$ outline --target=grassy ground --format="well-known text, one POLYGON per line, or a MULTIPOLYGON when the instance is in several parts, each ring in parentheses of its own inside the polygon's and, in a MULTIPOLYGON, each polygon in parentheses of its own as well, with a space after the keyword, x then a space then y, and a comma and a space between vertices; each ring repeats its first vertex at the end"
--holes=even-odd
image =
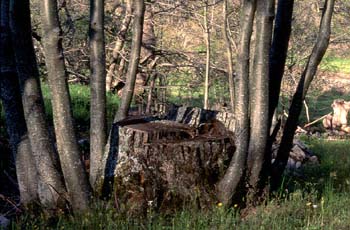
MULTIPOLYGON (((70 84, 70 92, 72 100, 73 115, 75 119, 77 125, 78 130, 84 129, 88 130, 89 126, 90 112, 90 91, 89 87, 83 85, 75 84, 70 84)), ((108 92, 107 97, 107 119, 109 124, 111 124, 115 113, 118 107, 119 101, 119 97, 108 92)), ((42 87, 45 105, 49 120, 52 121, 52 108, 51 106, 49 88, 47 84, 42 84, 42 87)))
POLYGON ((322 70, 325 70, 333 72, 340 72, 348 74, 350 74, 350 58, 345 58, 329 56, 323 59, 320 67, 321 67, 322 70))
MULTIPOLYGON (((304 167, 301 175, 285 176, 285 183, 278 196, 253 210, 242 218, 239 214, 239 207, 234 207, 228 210, 214 203, 211 210, 201 210, 189 208, 179 208, 178 212, 171 215, 167 215, 149 210, 146 218, 127 216, 120 214, 113 208, 113 204, 100 202, 94 204, 91 212, 83 215, 63 215, 53 221, 49 221, 43 217, 27 214, 20 216, 12 224, 11 229, 146 229, 350 229, 350 159, 349 155, 350 143, 346 141, 329 141, 321 139, 309 139, 305 137, 304 140, 320 159, 320 165, 304 167)), ((88 130, 89 116, 89 88, 78 85, 72 85, 70 89, 72 97, 74 116, 79 129, 88 130)), ((308 96, 308 104, 312 118, 316 118, 332 111, 330 105, 334 99, 339 98, 350 100, 350 96, 334 90, 326 94, 312 93, 308 96)), ((113 95, 108 95, 108 120, 111 121, 118 105, 118 98, 113 95)), ((52 112, 50 108, 48 88, 44 83, 43 90, 49 118, 52 119, 52 112)), ((339 66, 342 62, 335 59, 332 62, 339 66)))
POLYGON ((313 166, 309 165, 303 169, 303 176, 286 177, 285 187, 281 191, 281 195, 250 211, 248 215, 242 218, 238 214, 239 206, 228 210, 214 203, 211 210, 203 210, 184 208, 179 208, 178 212, 171 215, 157 214, 150 209, 146 218, 125 216, 117 213, 111 204, 98 203, 94 205, 93 211, 84 215, 66 216, 59 217, 55 224, 49 223, 44 219, 26 215, 22 216, 12 225, 12 229, 40 229, 45 227, 56 229, 270 229, 350 229, 350 160, 348 151, 350 143, 343 141, 329 141, 318 139, 305 139, 306 143, 319 156, 320 165, 313 166))

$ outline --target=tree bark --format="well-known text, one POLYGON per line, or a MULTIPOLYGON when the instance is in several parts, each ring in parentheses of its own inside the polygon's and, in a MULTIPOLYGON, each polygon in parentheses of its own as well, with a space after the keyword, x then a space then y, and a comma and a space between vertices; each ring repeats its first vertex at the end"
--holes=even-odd
POLYGON ((90 0, 90 29, 89 33, 90 39, 90 62, 91 76, 90 80, 91 92, 90 121, 90 183, 94 190, 100 185, 97 184, 97 175, 106 142, 106 82, 105 59, 104 29, 104 0, 90 0))
POLYGON ((269 77, 269 52, 271 44, 271 38, 274 15, 274 10, 275 0, 270 0, 268 1, 258 1, 257 4, 256 32, 257 38, 256 42, 253 73, 251 77, 252 86, 250 84, 250 91, 252 91, 250 96, 255 99, 250 101, 250 107, 251 111, 250 118, 250 134, 247 167, 248 165, 248 174, 247 172, 249 188, 250 189, 249 193, 254 197, 254 193, 258 193, 258 182, 259 182, 262 169, 269 130, 268 121, 268 110, 269 106, 268 101, 269 77))
POLYGON ((43 0, 41 3, 41 17, 43 32, 43 45, 45 54, 46 64, 48 72, 48 81, 52 97, 53 114, 55 129, 56 141, 62 168, 70 200, 74 211, 78 211, 83 210, 88 208, 88 203, 91 193, 91 188, 88 182, 88 179, 83 167, 75 134, 72 113, 71 104, 65 68, 62 44, 62 32, 60 26, 58 17, 57 0, 43 0))
POLYGON ((256 0, 245 0, 243 3, 241 23, 241 31, 240 44, 238 56, 236 85, 237 87, 236 91, 235 116, 236 120, 235 131, 235 139, 236 149, 229 166, 224 176, 220 181, 218 185, 218 198, 224 205, 229 205, 234 194, 235 193, 246 167, 246 162, 249 139, 249 110, 248 112, 249 98, 248 86, 249 80, 249 65, 250 43, 256 6, 256 0))
POLYGON ((275 190, 279 188, 281 182, 282 174, 284 170, 288 160, 290 150, 292 146, 293 139, 301 111, 303 102, 309 87, 316 73, 318 66, 322 59, 325 53, 328 46, 330 37, 331 29, 331 21, 334 8, 334 0, 325 0, 325 6, 323 12, 318 35, 317 39, 302 75, 297 87, 297 89, 293 97, 291 105, 289 111, 289 115, 284 129, 280 147, 278 151, 276 159, 272 166, 272 179, 271 189, 275 190))

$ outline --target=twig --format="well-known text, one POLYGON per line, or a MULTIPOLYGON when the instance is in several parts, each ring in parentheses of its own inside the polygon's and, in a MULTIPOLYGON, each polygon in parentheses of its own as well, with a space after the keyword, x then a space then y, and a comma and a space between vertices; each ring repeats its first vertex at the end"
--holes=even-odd
POLYGON ((1 194, 0 195, 0 199, 2 199, 14 207, 14 208, 17 212, 21 212, 22 210, 18 208, 16 204, 8 198, 1 194))
POLYGON ((312 125, 313 124, 323 119, 329 115, 333 114, 331 113, 329 113, 325 115, 309 123, 305 125, 304 124, 304 128, 305 128, 312 125))
POLYGON ((306 102, 306 100, 303 101, 305 108, 307 119, 307 121, 310 122, 309 110, 308 106, 306 102))

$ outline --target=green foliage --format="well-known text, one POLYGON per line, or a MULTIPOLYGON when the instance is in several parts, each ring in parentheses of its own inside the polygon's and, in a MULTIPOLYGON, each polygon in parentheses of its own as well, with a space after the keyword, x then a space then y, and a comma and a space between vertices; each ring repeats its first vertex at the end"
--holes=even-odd
MULTIPOLYGON (((89 126, 90 114, 90 90, 88 86, 77 84, 71 84, 69 85, 72 104, 73 115, 79 130, 84 129, 82 130, 87 130, 89 126)), ((109 125, 112 123, 114 115, 118 107, 119 103, 119 98, 115 95, 111 93, 107 93, 107 120, 109 125)), ((42 86, 43 93, 45 106, 48 117, 51 122, 52 120, 52 108, 50 98, 50 92, 49 88, 47 84, 43 83, 42 86)))

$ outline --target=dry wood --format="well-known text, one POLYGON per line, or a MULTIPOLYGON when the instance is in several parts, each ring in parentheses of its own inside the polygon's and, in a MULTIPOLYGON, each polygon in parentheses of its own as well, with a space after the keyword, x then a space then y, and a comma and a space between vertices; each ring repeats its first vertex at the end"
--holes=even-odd
POLYGON ((306 128, 314 124, 323 119, 329 115, 333 114, 331 113, 329 113, 325 115, 319 118, 318 118, 315 120, 309 123, 304 125, 304 128, 306 128))

